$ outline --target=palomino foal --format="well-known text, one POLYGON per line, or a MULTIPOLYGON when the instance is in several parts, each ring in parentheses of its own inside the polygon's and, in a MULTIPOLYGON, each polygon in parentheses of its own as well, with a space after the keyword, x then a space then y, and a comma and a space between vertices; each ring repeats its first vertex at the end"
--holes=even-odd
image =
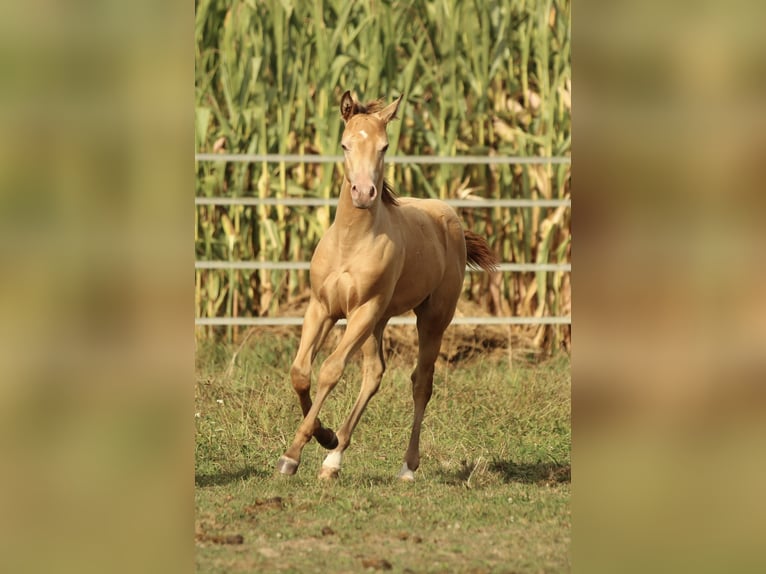
POLYGON ((419 443, 421 425, 426 407, 431 396, 434 370, 444 331, 451 321, 462 289, 466 261, 489 271, 495 268, 496 259, 483 238, 463 228, 454 210, 442 201, 395 197, 384 178, 384 155, 388 145, 386 126, 396 114, 402 96, 384 108, 377 102, 361 106, 348 91, 343 94, 340 108, 345 127, 341 141, 344 152, 345 175, 334 222, 318 244, 310 265, 311 295, 305 316, 299 348, 291 369, 292 384, 298 395, 304 417, 290 446, 276 466, 282 474, 293 475, 298 468, 303 447, 314 436, 323 447, 331 450, 324 461, 319 476, 323 478, 337 478, 344 452, 349 445, 352 433, 370 399, 378 390, 385 367, 382 345, 384 328, 391 317, 414 309, 417 319, 419 353, 416 367, 411 376, 414 405, 414 417, 410 440, 399 475, 403 480, 412 480, 420 462, 419 443), (323 403, 340 378, 350 356, 360 347, 363 354, 363 378, 360 392, 350 414, 336 434, 320 422, 318 415, 323 403), (331 328, 342 317, 347 317, 347 327, 337 347, 326 359, 319 370, 315 400, 310 397, 311 364, 331 328))

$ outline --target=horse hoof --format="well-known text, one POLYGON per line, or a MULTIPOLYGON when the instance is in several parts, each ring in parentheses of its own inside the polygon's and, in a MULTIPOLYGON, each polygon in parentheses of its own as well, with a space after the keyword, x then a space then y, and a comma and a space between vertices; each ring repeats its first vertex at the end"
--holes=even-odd
POLYGON ((414 482, 415 478, 414 471, 410 470, 405 461, 400 470, 398 474, 398 478, 404 482, 414 482))
POLYGON ((323 447, 328 450, 334 450, 338 445, 338 440, 336 435, 331 429, 321 428, 315 432, 314 436, 319 444, 323 447))
POLYGON ((286 456, 282 456, 278 461, 277 465, 277 469, 281 474, 286 475, 294 475, 296 472, 299 465, 299 462, 286 456))
POLYGON ((328 467, 322 466, 318 475, 319 479, 326 480, 333 480, 338 478, 339 474, 339 468, 328 467))

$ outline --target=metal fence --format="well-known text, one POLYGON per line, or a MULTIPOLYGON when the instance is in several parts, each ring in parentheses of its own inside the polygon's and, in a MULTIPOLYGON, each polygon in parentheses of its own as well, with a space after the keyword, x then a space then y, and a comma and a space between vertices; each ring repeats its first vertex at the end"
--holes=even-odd
MULTIPOLYGON (((389 163, 473 165, 478 164, 571 164, 570 157, 471 156, 392 156, 385 159, 389 163)), ((246 163, 250 162, 287 163, 339 163, 343 161, 343 156, 279 154, 195 154, 195 160, 202 162, 229 162, 246 163)), ((337 206, 338 199, 310 198, 195 197, 195 205, 232 205, 337 206)), ((571 199, 448 199, 444 201, 454 207, 482 208, 511 207, 525 208, 571 206, 571 199)), ((203 270, 209 269, 226 270, 234 269, 253 270, 308 270, 311 266, 309 261, 205 261, 197 260, 194 269, 203 270)), ((195 317, 195 326, 281 326, 302 325, 303 317, 195 317)), ((455 317, 451 324, 490 325, 571 325, 571 316, 542 317, 455 317)), ((497 270, 501 272, 571 272, 571 264, 529 263, 500 263, 497 270)), ((414 325, 416 320, 412 317, 392 317, 390 324, 414 325)), ((484 272, 479 269, 466 268, 470 272, 484 272)), ((337 324, 346 324, 344 319, 337 324)))

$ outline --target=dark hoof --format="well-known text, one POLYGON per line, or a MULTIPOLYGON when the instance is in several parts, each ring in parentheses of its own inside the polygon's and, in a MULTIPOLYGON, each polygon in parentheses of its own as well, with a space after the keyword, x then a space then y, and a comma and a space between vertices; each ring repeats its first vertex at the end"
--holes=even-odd
POLYGON ((294 475, 296 472, 299 465, 299 462, 283 455, 278 461, 277 465, 277 469, 281 474, 286 475, 294 475))
POLYGON ((334 450, 338 445, 338 440, 336 434, 330 429, 324 428, 320 428, 313 434, 319 444, 326 449, 330 450, 334 450))

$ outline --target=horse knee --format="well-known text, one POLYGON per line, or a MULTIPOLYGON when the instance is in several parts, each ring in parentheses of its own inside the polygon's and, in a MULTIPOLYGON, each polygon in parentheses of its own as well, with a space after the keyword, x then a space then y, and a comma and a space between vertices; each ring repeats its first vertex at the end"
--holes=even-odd
POLYGON ((310 378, 310 368, 305 370, 301 365, 293 364, 290 371, 292 385, 294 389, 299 395, 309 391, 311 385, 310 378))
POLYGON ((365 376, 374 382, 375 392, 379 385, 385 372, 386 368, 385 362, 381 360, 369 363, 365 367, 365 376))
POLYGON ((370 382, 368 386, 369 397, 371 398, 377 393, 379 389, 381 384, 383 371, 382 370, 376 375, 370 378, 370 382))

